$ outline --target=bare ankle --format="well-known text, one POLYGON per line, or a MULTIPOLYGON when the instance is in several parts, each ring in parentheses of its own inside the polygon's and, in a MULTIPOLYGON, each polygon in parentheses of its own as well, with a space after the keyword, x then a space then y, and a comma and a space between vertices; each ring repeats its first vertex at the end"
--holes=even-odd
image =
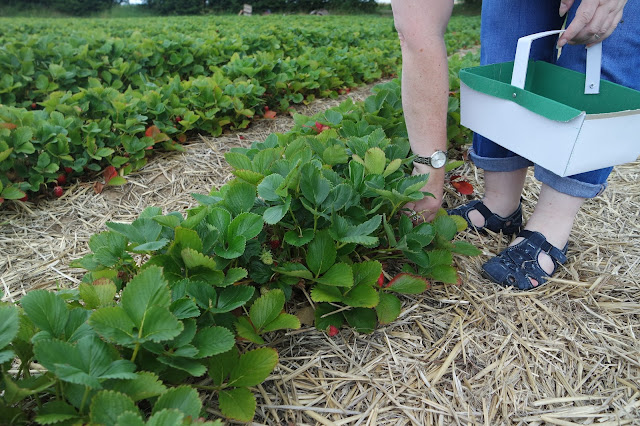
POLYGON ((515 203, 511 200, 504 198, 485 197, 482 200, 486 207, 492 212, 497 215, 501 217, 507 217, 514 213, 518 208, 520 204, 519 198, 515 203))

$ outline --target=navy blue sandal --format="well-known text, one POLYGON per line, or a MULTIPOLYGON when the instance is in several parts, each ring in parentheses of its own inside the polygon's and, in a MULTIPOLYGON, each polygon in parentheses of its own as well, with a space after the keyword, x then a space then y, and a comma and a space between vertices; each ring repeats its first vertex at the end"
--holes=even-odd
POLYGON ((453 209, 447 210, 449 215, 457 215, 462 217, 467 221, 469 228, 477 231, 481 233, 486 233, 486 229, 496 233, 501 232, 506 235, 510 235, 518 233, 522 227, 523 220, 522 215, 522 206, 521 201, 515 212, 506 217, 502 217, 490 211, 481 200, 474 200, 453 209), (485 224, 481 227, 474 226, 469 218, 469 212, 476 210, 485 218, 485 224))
POLYGON ((520 242, 507 248, 498 255, 485 263, 482 267, 484 276, 494 282, 505 287, 513 287, 519 290, 530 290, 541 286, 546 283, 548 278, 555 273, 558 267, 566 262, 567 244, 562 251, 549 243, 541 233, 527 230, 522 230, 517 236, 525 238, 520 242), (554 268, 551 274, 547 274, 540 266, 538 262, 538 257, 541 252, 548 254, 553 261, 554 268), (537 284, 532 283, 532 278, 537 284))

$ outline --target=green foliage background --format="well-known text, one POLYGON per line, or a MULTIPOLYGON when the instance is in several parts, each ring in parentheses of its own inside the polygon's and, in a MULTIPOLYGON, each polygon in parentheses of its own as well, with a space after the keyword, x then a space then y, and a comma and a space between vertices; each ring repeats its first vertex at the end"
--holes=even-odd
MULTIPOLYGON (((188 15, 210 13, 237 13, 245 3, 251 4, 255 13, 261 13, 269 10, 273 12, 302 12, 307 13, 315 9, 328 9, 333 11, 370 13, 375 11, 377 6, 377 0, 228 0, 146 0, 143 5, 135 7, 135 9, 145 9, 161 15, 188 15)), ((15 12, 36 12, 46 10, 57 12, 64 15, 87 16, 107 10, 116 5, 129 3, 125 0, 0 0, 0 10, 11 10, 15 12)))
POLYGON ((16 9, 36 10, 41 9, 53 10, 68 15, 83 16, 102 11, 108 9, 114 5, 122 3, 122 0, 0 0, 0 7, 6 7, 16 9))

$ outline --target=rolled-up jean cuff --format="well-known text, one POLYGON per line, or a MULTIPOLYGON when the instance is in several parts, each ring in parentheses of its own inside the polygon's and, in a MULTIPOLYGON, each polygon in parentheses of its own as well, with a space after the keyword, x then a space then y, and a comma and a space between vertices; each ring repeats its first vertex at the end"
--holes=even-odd
POLYGON ((607 188, 607 183, 596 184, 583 182, 569 177, 561 177, 554 173, 536 164, 534 174, 536 179, 561 193, 576 197, 585 198, 593 198, 601 194, 607 188))
POLYGON ((477 167, 487 171, 500 172, 509 172, 532 166, 534 163, 527 159, 517 155, 508 157, 498 158, 482 157, 476 154, 472 148, 469 149, 469 157, 477 167))

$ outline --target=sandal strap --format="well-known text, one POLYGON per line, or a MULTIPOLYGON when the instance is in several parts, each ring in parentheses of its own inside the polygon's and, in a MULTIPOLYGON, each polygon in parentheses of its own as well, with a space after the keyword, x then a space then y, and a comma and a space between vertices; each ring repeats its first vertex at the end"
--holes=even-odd
POLYGON ((524 229, 519 232, 518 236, 528 240, 535 244, 539 245, 542 251, 546 252, 552 259, 556 265, 563 264, 567 261, 566 253, 568 244, 561 250, 549 243, 544 236, 544 235, 538 232, 537 232, 524 229))
POLYGON ((507 217, 502 217, 494 213, 480 200, 473 200, 466 203, 453 209, 447 210, 448 214, 453 215, 459 215, 465 219, 470 229, 474 229, 483 234, 487 229, 493 232, 502 232, 505 234, 516 234, 522 227, 522 198, 517 209, 507 217), (474 210, 479 212, 485 218, 485 225, 478 227, 474 225, 469 217, 469 213, 474 210))
POLYGON ((487 221, 495 214, 490 210, 486 207, 486 206, 481 200, 477 200, 477 202, 473 206, 474 209, 481 213, 481 214, 484 218, 486 222, 487 221))

